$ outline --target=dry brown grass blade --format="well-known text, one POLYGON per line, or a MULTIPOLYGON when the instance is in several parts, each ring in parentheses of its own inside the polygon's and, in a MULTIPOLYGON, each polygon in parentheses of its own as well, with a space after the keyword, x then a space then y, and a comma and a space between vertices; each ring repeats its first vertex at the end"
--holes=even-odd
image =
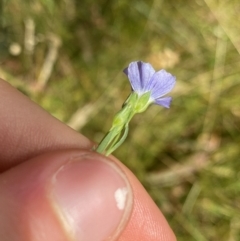
POLYGON ((47 83, 50 77, 53 70, 53 67, 56 61, 58 54, 58 50, 61 45, 61 39, 57 36, 53 34, 52 33, 49 37, 49 49, 46 57, 39 75, 37 82, 37 89, 41 91, 42 90, 43 90, 47 83))
POLYGON ((80 130, 89 120, 93 114, 96 114, 99 109, 100 102, 98 102, 91 104, 92 103, 87 104, 83 107, 80 107, 71 117, 67 124, 67 125, 76 130, 80 130))
POLYGON ((25 21, 25 28, 24 45, 24 50, 27 55, 32 55, 34 53, 35 41, 35 23, 32 18, 27 18, 25 21))

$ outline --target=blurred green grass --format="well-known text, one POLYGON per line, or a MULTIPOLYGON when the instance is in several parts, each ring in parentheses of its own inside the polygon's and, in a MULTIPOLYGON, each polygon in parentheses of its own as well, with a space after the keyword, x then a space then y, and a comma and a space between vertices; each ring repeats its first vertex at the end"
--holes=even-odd
POLYGON ((129 94, 130 86, 122 71, 131 61, 140 60, 151 62, 156 69, 165 68, 170 72, 177 76, 177 85, 172 94, 173 102, 169 110, 153 106, 144 114, 135 116, 131 124, 130 133, 126 141, 115 153, 140 179, 165 215, 179 240, 227 240, 231 241, 240 240, 240 105, 240 33, 239 16, 240 4, 239 0, 223 1, 212 0, 176 1, 150 0, 116 1, 87 1, 61 0, 56 2, 51 0, 28 1, 12 0, 0 0, 0 76, 41 105, 53 115, 98 143, 110 127, 113 116, 129 94))

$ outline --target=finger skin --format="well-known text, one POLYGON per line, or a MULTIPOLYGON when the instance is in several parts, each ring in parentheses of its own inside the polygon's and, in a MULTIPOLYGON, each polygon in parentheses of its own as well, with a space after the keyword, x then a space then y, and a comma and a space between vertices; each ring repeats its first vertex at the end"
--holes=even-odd
MULTIPOLYGON (((49 203, 49 195, 47 190, 50 182, 51 174, 57 167, 57 162, 53 163, 46 168, 43 158, 38 162, 38 157, 29 161, 26 161, 15 167, 14 167, 0 175, 0 240, 9 241, 29 241, 52 240, 67 241, 66 235, 61 227, 61 225, 53 211, 49 203)), ((61 160, 59 157, 58 161, 61 165, 61 160)), ((47 156, 45 159, 48 160, 47 156)))
POLYGON ((76 148, 89 149, 92 147, 92 143, 85 137, 70 128, 56 119, 39 106, 33 102, 6 82, 0 79, 0 134, 0 151, 1 149, 0 157, 0 172, 5 170, 37 155, 45 153, 49 151, 70 148, 76 148))
POLYGON ((41 155, 24 162, 0 175, 0 240, 7 241, 36 241, 40 240, 63 241, 97 241, 101 240, 116 241, 129 220, 132 208, 132 191, 125 175, 119 167, 110 160, 94 152, 73 150, 68 150, 56 151, 41 155), (119 187, 126 187, 127 193, 127 199, 123 208, 119 209, 114 198, 114 191, 119 187))
MULTIPOLYGON (((5 82, 0 80, 0 134, 0 170, 3 171, 8 169, 35 156, 52 151, 75 148, 80 149, 91 149, 93 143, 85 137, 71 129, 53 117, 22 94, 5 82)), ((132 186, 134 197, 134 201, 132 213, 128 224, 120 237, 119 241, 131 241, 135 240, 142 241, 174 241, 176 239, 172 231, 164 217, 141 184, 128 168, 116 159, 112 158, 114 162, 118 163, 126 174, 132 186)))
POLYGON ((118 241, 131 241, 135 240, 142 241, 175 241, 176 238, 165 218, 157 206, 142 185, 131 171, 125 167, 122 163, 115 158, 113 158, 116 163, 122 168, 123 168, 132 186, 134 198, 133 211, 129 222, 122 235, 118 241))

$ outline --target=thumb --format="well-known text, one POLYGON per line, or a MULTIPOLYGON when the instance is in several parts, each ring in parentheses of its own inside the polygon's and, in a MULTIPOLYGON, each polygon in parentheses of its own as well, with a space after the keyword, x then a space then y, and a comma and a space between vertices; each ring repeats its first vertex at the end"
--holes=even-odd
POLYGON ((92 152, 72 150, 49 153, 36 157, 21 164, 5 172, 0 175, 0 240, 9 241, 47 240, 56 241, 76 241, 81 240, 88 241, 111 240, 116 240, 125 226, 131 213, 132 207, 132 193, 130 185, 125 175, 115 163, 100 155, 92 152))

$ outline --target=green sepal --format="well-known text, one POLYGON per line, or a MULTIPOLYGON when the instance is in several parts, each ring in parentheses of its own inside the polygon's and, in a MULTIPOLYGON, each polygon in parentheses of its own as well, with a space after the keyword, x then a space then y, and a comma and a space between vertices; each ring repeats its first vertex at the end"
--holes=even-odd
POLYGON ((140 96, 139 97, 135 105, 135 110, 134 108, 135 113, 141 113, 145 111, 147 109, 151 102, 150 99, 151 92, 147 92, 145 93, 140 96))
POLYGON ((123 143, 127 136, 129 128, 128 129, 128 125, 126 125, 123 131, 124 131, 120 140, 116 143, 116 141, 114 141, 114 142, 111 147, 110 147, 108 151, 106 151, 106 156, 110 155, 113 151, 114 151, 123 143))
POLYGON ((115 115, 113 120, 112 127, 113 128, 117 126, 122 128, 127 124, 128 124, 131 119, 135 113, 135 106, 138 100, 138 95, 134 92, 133 91, 123 105, 122 109, 115 115))

